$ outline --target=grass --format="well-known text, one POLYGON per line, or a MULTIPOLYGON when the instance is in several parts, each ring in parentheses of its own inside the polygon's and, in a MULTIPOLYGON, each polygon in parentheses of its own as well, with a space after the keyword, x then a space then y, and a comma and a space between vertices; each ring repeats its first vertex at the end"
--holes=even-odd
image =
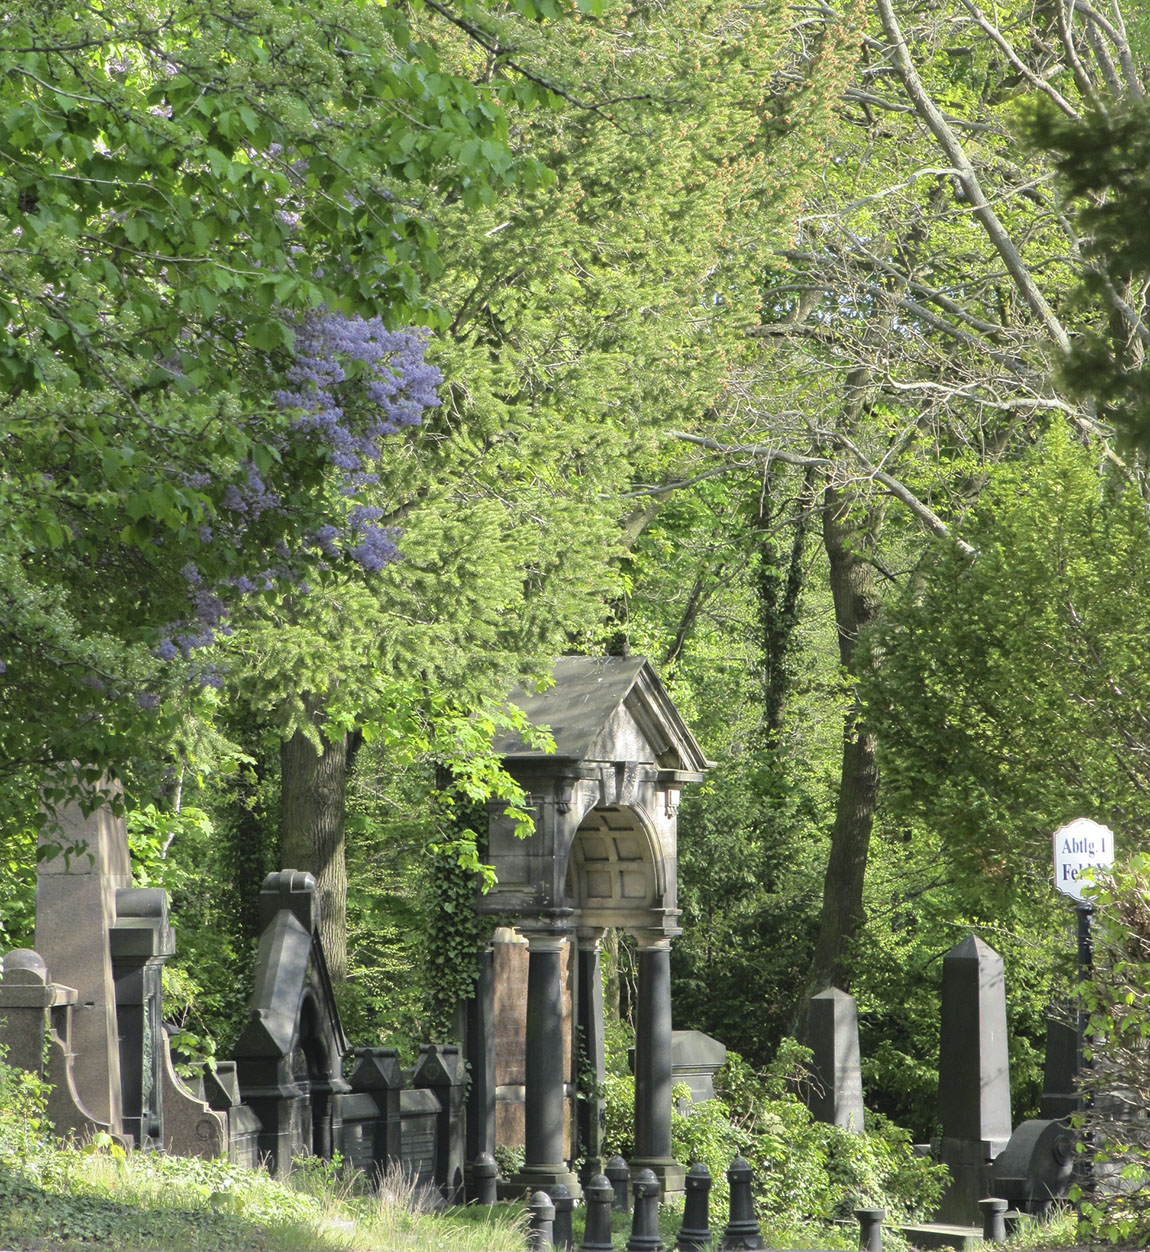
MULTIPOLYGON (((390 1173, 375 1193, 321 1160, 300 1161, 290 1178, 279 1182, 261 1171, 243 1171, 226 1163, 122 1152, 109 1144, 60 1145, 19 1136, 20 1151, 0 1150, 0 1247, 54 1252, 98 1246, 111 1252, 484 1252, 524 1252, 527 1222, 521 1205, 444 1209, 434 1188, 420 1188, 401 1173, 390 1173)), ((767 1248, 850 1249, 857 1247, 857 1229, 851 1224, 791 1223, 779 1218, 762 1222, 767 1248)), ((1081 1243, 1073 1210, 1064 1209, 1046 1223, 1028 1222, 1008 1240, 1007 1252, 1072 1248, 1081 1243)), ((673 1248, 681 1220, 681 1207, 667 1206, 660 1211, 660 1228, 665 1247, 673 1248)), ((624 1247, 630 1230, 630 1216, 616 1212, 612 1223, 616 1246, 624 1247)), ((883 1233, 886 1252, 903 1252, 907 1245, 893 1229, 883 1233)), ((576 1208, 576 1247, 581 1239, 582 1213, 576 1208)), ((13 1148, 12 1136, 0 1135, 3 1148, 13 1148)))
MULTIPOLYGON (((48 1134, 32 1091, 25 1092, 2 1063, 0 1077, 7 1071, 10 1083, 0 1106, 0 1247, 41 1252, 68 1252, 98 1245, 103 1252, 524 1252, 527 1221, 522 1204, 445 1209, 433 1188, 421 1188, 398 1171, 388 1175, 377 1190, 366 1188, 361 1175, 346 1175, 330 1163, 313 1158, 299 1162, 286 1181, 216 1161, 127 1152, 104 1134, 86 1145, 59 1142, 48 1134)), ((850 1250, 857 1247, 857 1225, 791 1221, 777 1214, 761 1222, 767 1248, 850 1250)), ((1063 1209, 1047 1223, 1027 1222, 1008 1242, 1006 1252, 1073 1248, 1082 1242, 1073 1210, 1063 1209)), ((660 1230, 665 1247, 673 1249, 682 1219, 681 1203, 660 1210, 660 1230)), ((630 1216, 616 1212, 612 1225, 617 1248, 625 1246, 630 1230, 630 1216)), ((908 1252, 905 1240, 892 1228, 884 1230, 886 1252, 908 1252)), ((576 1247, 582 1236, 582 1211, 575 1209, 576 1247)), ((721 1237, 722 1223, 712 1223, 715 1238, 721 1237)))
POLYGON ((261 1171, 245 1171, 225 1163, 120 1151, 107 1145, 74 1146, 43 1143, 19 1153, 0 1151, 0 1246, 12 1249, 63 1250, 98 1245, 109 1252, 456 1252, 524 1252, 526 1225, 521 1206, 501 1205, 489 1209, 455 1208, 436 1212, 430 1196, 400 1174, 388 1175, 378 1192, 367 1191, 323 1162, 307 1161, 287 1179, 279 1182, 261 1171))

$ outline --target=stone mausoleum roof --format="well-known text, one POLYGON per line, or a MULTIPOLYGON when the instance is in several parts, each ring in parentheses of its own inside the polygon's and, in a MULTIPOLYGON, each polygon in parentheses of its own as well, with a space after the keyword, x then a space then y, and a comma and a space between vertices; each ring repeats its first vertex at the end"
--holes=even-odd
POLYGON ((624 761, 655 764, 661 769, 699 776, 711 765, 671 701, 649 661, 641 657, 571 657, 560 657, 553 670, 554 685, 541 692, 519 687, 508 699, 523 710, 533 725, 548 727, 555 742, 555 754, 546 754, 523 743, 513 731, 497 736, 492 747, 508 760, 624 761))

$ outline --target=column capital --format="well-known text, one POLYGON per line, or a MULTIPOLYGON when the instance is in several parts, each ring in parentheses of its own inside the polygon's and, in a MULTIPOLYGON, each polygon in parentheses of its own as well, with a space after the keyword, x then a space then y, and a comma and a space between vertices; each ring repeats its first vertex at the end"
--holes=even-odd
POLYGON ((606 927, 583 926, 576 926, 576 934, 579 950, 584 951, 597 951, 606 933, 606 927))
POLYGON ((573 910, 568 909, 556 910, 546 916, 519 921, 515 929, 527 940, 530 952, 558 951, 564 941, 571 937, 571 927, 567 924, 573 910))
POLYGON ((649 951, 669 951, 671 944, 671 940, 682 933, 681 929, 677 927, 653 927, 649 928, 636 928, 627 930, 635 939, 640 952, 649 951))

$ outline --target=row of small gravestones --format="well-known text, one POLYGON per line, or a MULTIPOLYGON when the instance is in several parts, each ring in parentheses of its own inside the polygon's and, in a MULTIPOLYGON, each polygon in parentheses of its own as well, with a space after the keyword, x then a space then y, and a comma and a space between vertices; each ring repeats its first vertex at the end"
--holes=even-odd
MULTIPOLYGON (((726 1174, 729 1184, 729 1219, 717 1246, 710 1231, 708 1203, 712 1180, 708 1167, 701 1163, 693 1165, 687 1174, 684 1216, 676 1244, 677 1252, 742 1252, 766 1247, 754 1211, 751 1167, 742 1157, 736 1157, 726 1174)), ((611 1211, 628 1209, 628 1167, 621 1157, 614 1157, 606 1166, 607 1173, 593 1176, 583 1190, 586 1213, 584 1238, 577 1252, 615 1252, 611 1232, 611 1211)), ((547 1252, 551 1247, 573 1252, 572 1213, 575 1202, 567 1187, 559 1183, 548 1192, 538 1190, 528 1199, 529 1252, 547 1252)), ((624 1252, 665 1252, 658 1228, 659 1181, 650 1169, 640 1169, 630 1186, 633 1192, 632 1231, 624 1252)), ((855 1209, 860 1226, 860 1252, 882 1252, 881 1226, 885 1209, 855 1209)), ((994 1198, 979 1202, 984 1216, 984 1238, 989 1242, 1004 1242, 1006 1201, 994 1198)))

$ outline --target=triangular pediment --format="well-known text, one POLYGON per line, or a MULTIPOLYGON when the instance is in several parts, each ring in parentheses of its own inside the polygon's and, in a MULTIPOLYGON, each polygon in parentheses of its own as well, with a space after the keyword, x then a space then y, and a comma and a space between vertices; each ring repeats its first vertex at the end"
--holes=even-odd
MULTIPOLYGON (((519 688, 508 699, 523 710, 533 725, 549 727, 557 748, 552 760, 650 764, 662 769, 700 775, 710 764, 673 704, 650 662, 640 657, 563 657, 554 665, 553 685, 541 693, 519 688)), ((523 744, 516 735, 506 734, 495 739, 495 750, 510 761, 546 759, 546 755, 523 744)))

